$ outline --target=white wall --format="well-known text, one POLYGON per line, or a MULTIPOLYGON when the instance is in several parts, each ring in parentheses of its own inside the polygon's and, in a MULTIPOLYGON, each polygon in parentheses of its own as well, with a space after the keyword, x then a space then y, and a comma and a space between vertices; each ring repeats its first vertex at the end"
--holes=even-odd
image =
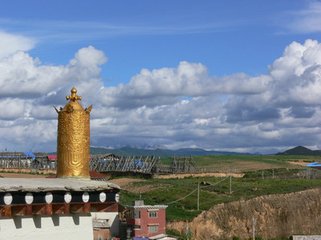
POLYGON ((114 236, 120 235, 119 234, 119 217, 118 212, 91 212, 92 218, 95 219, 99 219, 108 220, 108 222, 110 226, 111 235, 114 236))
POLYGON ((0 240, 69 240, 89 240, 93 239, 92 217, 89 215, 87 216, 67 216, 33 217, 19 217, 4 219, 0 219, 0 240))

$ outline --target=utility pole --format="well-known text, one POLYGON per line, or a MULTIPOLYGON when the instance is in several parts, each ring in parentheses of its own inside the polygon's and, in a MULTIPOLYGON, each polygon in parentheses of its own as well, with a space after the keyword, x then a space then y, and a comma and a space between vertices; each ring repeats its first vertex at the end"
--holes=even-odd
POLYGON ((232 194, 232 176, 229 176, 229 193, 232 194))
POLYGON ((200 183, 198 182, 197 198, 197 209, 199 212, 200 198, 200 183))

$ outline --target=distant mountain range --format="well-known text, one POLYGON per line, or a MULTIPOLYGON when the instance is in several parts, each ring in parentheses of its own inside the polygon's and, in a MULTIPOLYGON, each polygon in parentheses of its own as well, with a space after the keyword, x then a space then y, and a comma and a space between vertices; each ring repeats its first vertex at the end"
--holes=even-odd
MULTIPOLYGON (((161 157, 184 156, 198 156, 221 155, 263 155, 259 153, 246 153, 223 151, 210 151, 199 148, 184 148, 175 150, 163 149, 147 149, 131 147, 129 146, 118 148, 97 147, 91 146, 90 149, 90 153, 94 155, 97 154, 113 154, 121 156, 157 156, 161 157)), ((316 156, 321 156, 321 150, 312 150, 308 148, 302 146, 298 146, 287 150, 283 152, 276 153, 275 155, 295 155, 316 156)), ((57 154, 54 152, 50 154, 57 154)))
POLYGON ((101 147, 90 147, 91 154, 105 154, 112 153, 116 155, 127 156, 149 156, 151 155, 163 157, 178 156, 196 156, 219 155, 244 155, 245 153, 230 152, 222 151, 208 151, 203 149, 197 148, 185 148, 176 150, 160 149, 142 149, 130 147, 124 147, 116 149, 113 149, 101 147))
POLYGON ((321 150, 312 150, 302 146, 298 146, 293 148, 292 148, 283 152, 278 153, 275 155, 298 155, 315 156, 321 156, 321 150))

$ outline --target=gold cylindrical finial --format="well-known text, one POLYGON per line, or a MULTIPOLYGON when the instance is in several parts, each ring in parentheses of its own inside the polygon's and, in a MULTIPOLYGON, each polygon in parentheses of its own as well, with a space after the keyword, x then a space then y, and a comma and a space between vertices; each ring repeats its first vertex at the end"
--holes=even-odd
POLYGON ((77 94, 77 90, 73 87, 71 90, 71 95, 65 98, 70 101, 62 108, 58 112, 58 126, 57 149, 57 177, 68 178, 73 177, 90 179, 89 171, 90 149, 90 113, 91 107, 84 109, 78 101, 82 99, 77 94))

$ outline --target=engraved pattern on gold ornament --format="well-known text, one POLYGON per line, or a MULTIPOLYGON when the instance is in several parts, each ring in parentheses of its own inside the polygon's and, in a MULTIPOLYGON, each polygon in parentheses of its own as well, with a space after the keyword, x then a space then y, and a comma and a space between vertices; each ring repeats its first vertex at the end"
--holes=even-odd
POLYGON ((71 91, 71 95, 66 97, 70 102, 66 104, 65 108, 60 110, 58 114, 58 162, 58 176, 67 177, 76 176, 89 177, 89 163, 90 151, 89 147, 90 143, 90 112, 93 106, 90 106, 84 110, 77 100, 81 100, 81 96, 77 96, 77 91, 74 87, 71 91))

